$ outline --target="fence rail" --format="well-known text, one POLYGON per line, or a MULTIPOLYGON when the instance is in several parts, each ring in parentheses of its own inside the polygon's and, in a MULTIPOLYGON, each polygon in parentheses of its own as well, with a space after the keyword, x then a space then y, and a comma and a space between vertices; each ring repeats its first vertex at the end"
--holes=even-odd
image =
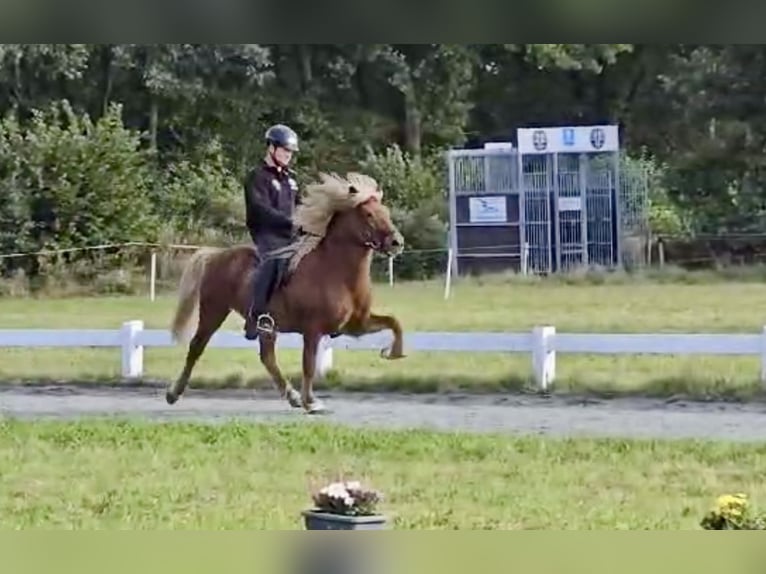
MULTIPOLYGON (((437 332, 415 332, 405 334, 405 351, 485 353, 489 352, 530 353, 534 379, 540 390, 547 390, 556 378, 556 353, 759 356, 761 382, 766 388, 766 327, 758 334, 598 334, 558 333, 554 326, 540 326, 527 333, 437 332)), ((121 375, 127 379, 142 378, 144 349, 176 346, 167 330, 145 329, 142 320, 124 322, 120 329, 34 330, 0 329, 0 347, 43 348, 84 347, 121 349, 121 375)), ((316 359, 318 376, 323 377, 332 367, 334 350, 377 350, 387 347, 391 340, 389 333, 383 332, 357 338, 343 336, 336 339, 324 338, 320 344, 316 359)), ((209 348, 252 349, 253 345, 238 332, 219 331, 210 339, 209 348)), ((302 337, 295 334, 283 334, 278 339, 278 348, 302 349, 302 337)))

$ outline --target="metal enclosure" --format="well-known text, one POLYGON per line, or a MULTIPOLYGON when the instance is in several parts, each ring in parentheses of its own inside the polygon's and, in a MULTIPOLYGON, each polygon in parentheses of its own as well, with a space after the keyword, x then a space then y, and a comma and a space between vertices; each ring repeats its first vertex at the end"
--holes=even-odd
POLYGON ((512 270, 524 273, 547 273, 570 270, 580 267, 615 267, 623 264, 623 241, 628 234, 643 233, 646 227, 647 211, 646 179, 632 173, 623 178, 616 126, 585 126, 587 127, 526 129, 518 131, 519 148, 505 143, 476 150, 451 150, 448 154, 450 211, 451 216, 450 237, 453 258, 453 269, 456 274, 471 274, 491 271, 512 270))

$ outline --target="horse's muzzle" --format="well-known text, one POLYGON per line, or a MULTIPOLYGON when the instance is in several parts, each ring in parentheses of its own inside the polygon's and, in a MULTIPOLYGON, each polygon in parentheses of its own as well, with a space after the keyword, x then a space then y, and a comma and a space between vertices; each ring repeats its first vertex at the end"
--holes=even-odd
POLYGON ((392 257, 401 254, 404 248, 404 241, 403 236, 397 231, 396 231, 381 238, 380 237, 366 241, 365 246, 376 252, 392 257))
POLYGON ((386 238, 384 245, 383 250, 385 254, 391 257, 396 256, 402 253, 404 249, 404 238, 399 232, 395 232, 386 238))

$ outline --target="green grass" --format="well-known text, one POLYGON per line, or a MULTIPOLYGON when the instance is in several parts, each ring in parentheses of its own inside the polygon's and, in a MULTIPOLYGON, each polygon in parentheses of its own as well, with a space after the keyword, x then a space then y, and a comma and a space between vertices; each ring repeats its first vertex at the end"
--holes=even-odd
MULTIPOLYGON (((754 281, 719 281, 703 284, 671 282, 642 278, 631 284, 623 279, 598 284, 560 279, 545 280, 496 278, 458 282, 449 301, 443 301, 443 286, 439 281, 376 286, 377 311, 397 314, 407 331, 529 331, 536 325, 551 324, 566 332, 730 332, 759 333, 766 322, 766 286, 754 281)), ((758 392, 759 359, 755 357, 592 356, 558 355, 556 392, 640 393, 657 395, 684 394, 699 396, 751 396, 758 392)), ((380 360, 376 351, 340 351, 335 354, 335 370, 321 387, 328 388, 384 390, 439 391, 454 389, 476 391, 505 391, 531 387, 531 359, 525 354, 412 353, 397 363, 380 360)), ((149 328, 167 328, 175 300, 171 293, 151 302, 145 297, 52 298, 48 299, 0 298, 0 328, 118 328, 124 320, 143 319, 149 328)), ((0 379, 109 380, 119 377, 119 350, 62 349, 56 350, 0 349, 0 379)), ((208 349, 197 367, 192 385, 271 385, 253 350, 208 349)), ((183 364, 184 348, 145 350, 145 376, 153 380, 174 378, 183 364)), ((299 377, 299 351, 285 350, 280 352, 281 365, 293 380, 299 377)), ((224 327, 241 333, 242 321, 232 315, 224 327)))
POLYGON ((302 529, 299 512, 310 504, 309 487, 343 476, 362 479, 385 493, 383 511, 394 516, 396 529, 693 529, 718 495, 730 492, 749 492, 755 506, 766 499, 766 446, 701 442, 671 442, 526 438, 405 431, 389 432, 334 428, 323 423, 305 422, 282 425, 197 425, 189 423, 162 424, 108 421, 70 422, 4 422, 0 424, 0 528, 146 529, 302 529))

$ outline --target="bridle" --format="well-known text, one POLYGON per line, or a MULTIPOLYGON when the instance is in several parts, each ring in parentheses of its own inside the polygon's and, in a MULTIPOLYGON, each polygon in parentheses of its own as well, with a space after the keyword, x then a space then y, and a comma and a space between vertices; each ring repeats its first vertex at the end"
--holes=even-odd
MULTIPOLYGON (((375 230, 371 226, 367 226, 363 237, 361 238, 355 236, 351 242, 351 243, 359 246, 365 249, 369 249, 378 253, 384 253, 382 240, 375 237, 375 230)), ((317 234, 311 233, 304 230, 300 230, 305 234, 319 237, 317 234)))

